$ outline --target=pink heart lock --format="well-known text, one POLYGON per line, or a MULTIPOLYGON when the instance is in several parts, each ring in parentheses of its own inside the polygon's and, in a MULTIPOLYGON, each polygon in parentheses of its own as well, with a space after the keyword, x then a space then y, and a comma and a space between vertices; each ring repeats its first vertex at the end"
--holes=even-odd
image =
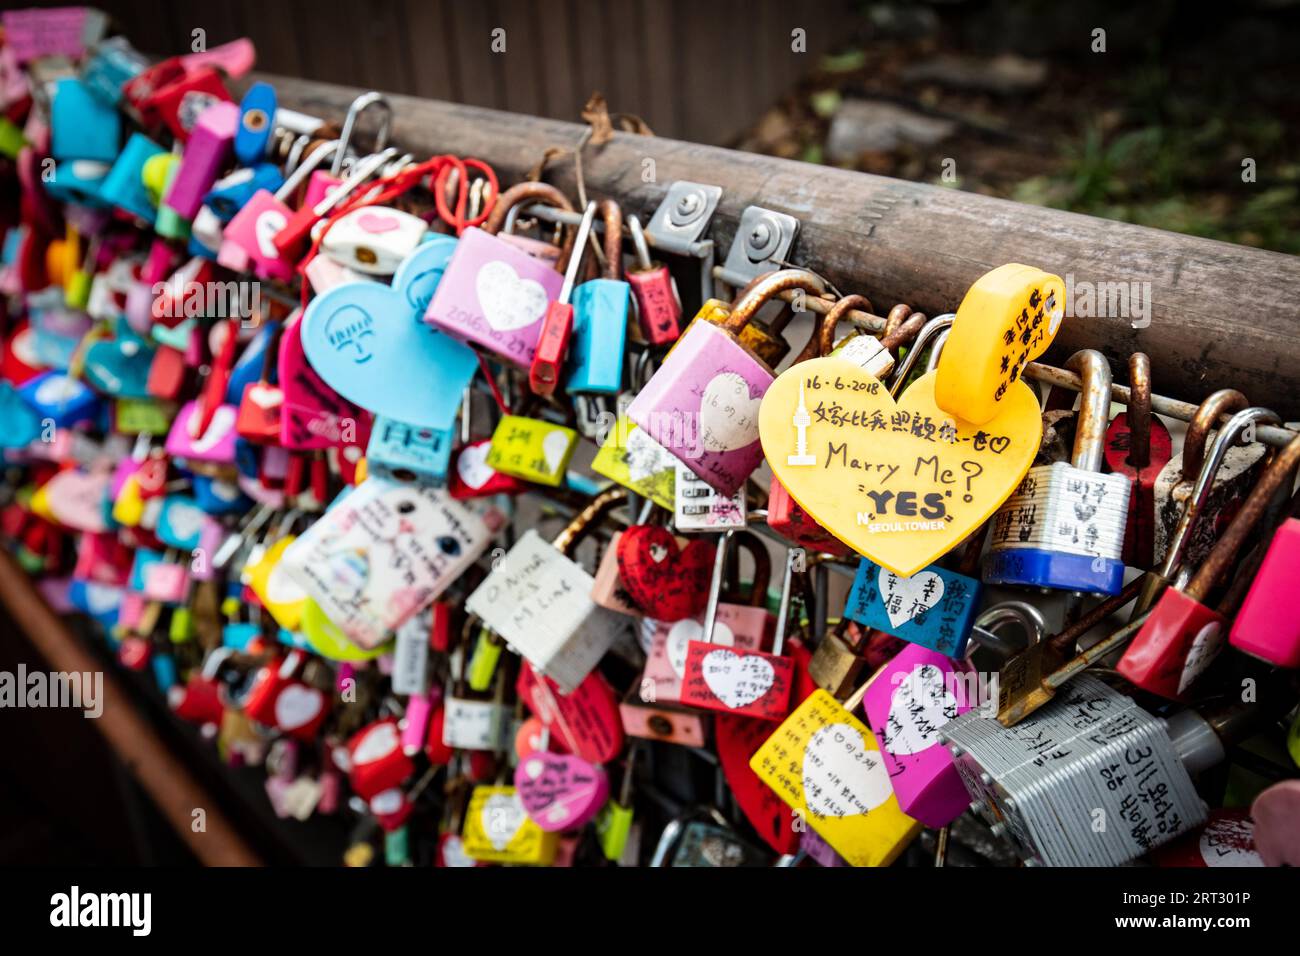
POLYGON ((517 765, 514 776, 515 787, 526 812, 543 831, 554 832, 577 829, 593 818, 609 798, 609 782, 603 768, 573 755, 536 752, 527 756, 517 765))

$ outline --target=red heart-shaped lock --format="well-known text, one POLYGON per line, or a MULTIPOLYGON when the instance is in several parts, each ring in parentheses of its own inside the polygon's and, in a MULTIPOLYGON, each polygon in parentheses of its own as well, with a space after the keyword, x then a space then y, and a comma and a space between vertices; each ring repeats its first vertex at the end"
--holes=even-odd
POLYGON ((634 602, 649 616, 659 620, 673 622, 700 614, 706 606, 716 546, 710 541, 695 539, 683 548, 669 530, 661 526, 642 525, 630 527, 621 534, 616 548, 621 581, 634 602))
POLYGON ((397 721, 391 718, 372 723, 358 731, 348 742, 351 766, 349 775, 352 790, 364 799, 370 800, 384 791, 397 787, 409 777, 414 770, 414 764, 401 747, 400 734, 397 721))
POLYGON ((624 733, 616 694, 598 670, 590 673, 571 694, 563 695, 553 681, 535 673, 530 664, 521 669, 516 688, 519 697, 551 729, 551 739, 564 749, 594 764, 607 763, 623 749, 624 733))
MULTIPOLYGON (((800 834, 793 825, 791 811, 769 786, 758 777, 750 767, 750 759, 762 744, 772 736, 774 724, 768 720, 722 712, 716 715, 715 730, 717 751, 724 775, 741 810, 760 836, 778 853, 789 854, 798 850, 800 834)), ((787 655, 794 660, 794 677, 791 694, 791 708, 796 707, 817 689, 808 673, 810 653, 797 639, 787 643, 787 655)))

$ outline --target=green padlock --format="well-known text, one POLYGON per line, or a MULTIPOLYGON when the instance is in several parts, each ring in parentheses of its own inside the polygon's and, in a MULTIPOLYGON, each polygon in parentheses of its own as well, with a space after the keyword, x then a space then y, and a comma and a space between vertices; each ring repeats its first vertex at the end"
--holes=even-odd
POLYGON ((633 831, 634 813, 631 801, 631 793, 635 762, 640 746, 640 740, 632 742, 629 750, 622 782, 617 800, 610 799, 597 815, 594 821, 598 841, 606 859, 624 866, 636 866, 639 840, 633 841, 629 839, 633 831))
POLYGON ((469 688, 476 692, 485 692, 492 688, 495 673, 503 648, 502 641, 488 628, 484 625, 480 630, 466 670, 466 677, 469 688))
POLYGON ((29 145, 20 128, 6 117, 0 116, 0 154, 15 160, 22 148, 29 145))
POLYGON ((195 632, 192 613, 189 607, 181 605, 175 608, 171 616, 168 633, 170 641, 174 644, 179 644, 187 642, 193 638, 195 632))

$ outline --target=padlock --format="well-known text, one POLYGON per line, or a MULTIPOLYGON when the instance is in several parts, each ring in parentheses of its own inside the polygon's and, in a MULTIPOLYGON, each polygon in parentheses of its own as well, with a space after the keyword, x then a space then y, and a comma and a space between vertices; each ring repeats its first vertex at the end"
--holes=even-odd
POLYGON ((770 854, 739 836, 716 808, 705 808, 669 822, 662 832, 649 866, 654 867, 670 866, 677 868, 730 868, 767 866, 770 854))
POLYGON ((549 866, 554 861, 558 845, 558 834, 543 831, 528 815, 514 786, 479 786, 474 788, 465 815, 463 838, 463 852, 472 859, 489 862, 549 866))
POLYGON ((196 122, 187 142, 179 165, 169 184, 162 202, 182 219, 192 220, 198 212, 204 197, 212 187, 221 171, 229 163, 239 120, 239 109, 232 102, 217 102, 205 109, 196 122))
POLYGON ((258 668, 248 689, 239 702, 244 713, 250 719, 305 741, 313 740, 329 712, 330 700, 327 694, 297 676, 304 660, 302 652, 292 651, 281 660, 273 660, 258 668))
POLYGON ((1045 587, 1116 595, 1123 585, 1124 564, 1121 560, 1131 483, 1125 476, 1100 474, 1111 399, 1111 374, 1106 358, 1094 350, 1081 350, 1068 359, 1066 366, 1082 377, 1082 397, 1071 462, 1031 467, 1022 483, 995 515, 983 577, 985 583, 1045 587))
POLYGON ((454 429, 435 429, 413 426, 381 416, 376 416, 366 453, 367 471, 396 481, 441 486, 446 483, 454 437, 454 429))
POLYGON ((428 224, 421 218, 394 208, 376 205, 366 205, 353 210, 331 223, 321 242, 320 251, 340 265, 368 275, 392 275, 397 269, 398 265, 412 253, 428 232, 428 224))
POLYGON ((275 245, 275 238, 295 214, 285 203, 318 165, 339 151, 339 141, 331 141, 323 144, 302 160, 297 168, 284 181, 274 194, 263 190, 257 191, 233 217, 224 229, 222 243, 217 255, 217 263, 236 272, 252 271, 261 279, 287 281, 293 276, 294 262, 281 256, 275 245))
POLYGON ((1149 569, 1155 564, 1155 483, 1158 475, 1170 459, 1172 452, 1170 433, 1162 421, 1151 413, 1151 362, 1145 353, 1135 352, 1130 357, 1130 398, 1127 411, 1119 413, 1106 430, 1106 463, 1111 472, 1124 475, 1132 481, 1123 555, 1126 566, 1149 569))
POLYGON ((415 765, 401 745, 398 721, 393 718, 385 718, 369 724, 354 734, 347 743, 349 759, 349 782, 354 792, 363 799, 370 800, 382 792, 398 787, 414 773, 415 765))
MULTIPOLYGON (((522 183, 501 194, 483 228, 468 227, 461 235, 455 252, 425 314, 425 321, 453 336, 484 349, 517 366, 527 368, 532 364, 548 304, 556 300, 563 284, 563 275, 496 236, 511 206, 521 201, 552 197, 553 187, 537 188, 544 184, 522 183)), ((558 266, 568 265, 568 254, 579 255, 581 251, 566 247, 558 266)))
POLYGON ((553 680, 537 673, 531 665, 525 664, 520 670, 516 686, 518 698, 539 717, 550 734, 555 749, 575 754, 594 765, 613 760, 621 750, 625 739, 619 717, 617 695, 598 670, 588 674, 571 693, 564 694, 553 680))
POLYGON ((280 445, 289 450, 304 451, 333 447, 363 446, 369 439, 370 416, 342 397, 324 382, 308 362, 302 342, 302 312, 296 309, 285 321, 281 334, 278 352, 278 383, 282 392, 280 445))
POLYGON ((1189 776, 1223 760, 1224 748, 1214 726, 1193 711, 1182 711, 1163 721, 1150 715, 1129 697, 1086 674, 1077 678, 1053 701, 1009 730, 976 709, 958 716, 940 730, 971 797, 996 834, 1007 837, 1025 862, 1051 866, 1121 866, 1198 825, 1206 819, 1206 809, 1189 776))
POLYGON ((138 132, 132 134, 100 186, 99 193, 103 200, 151 224, 156 216, 156 206, 144 184, 143 177, 144 166, 152 157, 165 154, 163 148, 143 134, 138 132))
POLYGON ((653 619, 670 623, 701 614, 706 608, 709 576, 714 562, 714 548, 712 542, 704 540, 689 541, 675 536, 663 526, 640 521, 619 534, 608 550, 614 552, 618 581, 639 613, 653 619))
POLYGON ((737 491, 762 460, 763 453, 758 434, 758 405, 776 376, 770 367, 745 347, 736 336, 762 304, 779 291, 796 288, 820 295, 825 284, 810 272, 788 269, 762 276, 738 302, 721 328, 707 322, 696 322, 686 332, 627 410, 628 417, 718 491, 729 496, 737 491))
POLYGON ((257 380, 243 385, 235 425, 236 432, 245 439, 260 444, 279 444, 283 426, 282 421, 284 394, 279 385, 271 381, 272 370, 276 368, 279 351, 279 339, 283 329, 278 324, 270 333, 270 341, 264 343, 261 365, 261 373, 257 380))
MULTIPOLYGON (((674 498, 673 523, 676 530, 682 533, 711 532, 715 533, 743 529, 748 525, 748 506, 744 487, 728 496, 717 491, 688 467, 672 457, 674 470, 674 498)), ((653 439, 645 436, 644 441, 653 443, 653 439)))
MULTIPOLYGON (((215 181, 205 195, 198 215, 205 215, 207 211, 221 224, 228 224, 258 191, 264 191, 273 193, 284 185, 284 177, 278 167, 271 163, 261 162, 252 167, 241 167, 215 181)), ((216 248, 216 254, 220 255, 220 241, 216 248)), ((195 230, 201 228, 196 217, 195 230)), ((220 239, 225 240, 223 230, 220 239)))
POLYGON ((579 829, 595 817, 609 796, 608 779, 602 767, 573 754, 551 754, 543 750, 522 757, 514 770, 514 784, 521 803, 531 819, 544 831, 557 832, 579 829))
MULTIPOLYGON (((1223 388, 1207 397, 1198 408, 1185 433, 1182 450, 1161 469, 1155 480, 1155 561, 1162 562, 1165 558, 1201 469, 1210 435, 1223 414, 1232 415, 1246 408, 1249 403, 1240 391, 1223 388)), ((1200 512, 1184 543, 1186 563, 1195 564, 1202 562, 1264 468, 1265 446, 1252 440, 1230 448, 1214 474, 1212 485, 1206 491, 1200 512)), ((1265 421, 1259 423, 1276 424, 1276 419, 1265 421)))
POLYGON ((645 235, 638 217, 628 216, 628 225, 637 264, 627 274, 627 281, 637 307, 637 316, 643 338, 650 346, 660 346, 672 343, 680 336, 682 308, 675 281, 666 266, 652 261, 645 235))
MULTIPOLYGON (((318 170, 311 175, 303 195, 301 206, 305 208, 313 207, 332 197, 342 184, 345 166, 354 167, 359 161, 351 140, 359 118, 366 110, 376 106, 381 112, 381 121, 374 140, 373 153, 380 153, 386 149, 391 131, 392 115, 391 105, 381 93, 370 91, 357 96, 350 105, 340 132, 340 148, 334 157, 328 172, 318 170)), ((299 236, 305 238, 308 229, 302 228, 299 236)))
POLYGON ((634 818, 633 791, 635 776, 636 758, 642 748, 638 742, 633 742, 627 751, 618 796, 609 800, 595 818, 595 828, 601 851, 607 860, 623 866, 635 866, 639 855, 640 829, 634 818))
MULTIPOLYGON (((864 699, 864 711, 879 743, 901 810, 928 827, 939 828, 949 825, 968 808, 970 798, 949 752, 939 743, 939 730, 949 721, 973 708, 982 708, 985 713, 996 713, 997 691, 965 658, 957 660, 914 643, 906 647, 870 679, 864 699)), ((1029 645, 1041 641, 1045 627, 1041 613, 1030 604, 1011 602, 992 606, 978 616, 976 627, 991 630, 1006 624, 1017 624, 1026 632, 1029 645)))
MULTIPOLYGON (((179 78, 157 89, 142 102, 141 110, 149 116, 154 116, 168 127, 178 142, 185 143, 205 109, 218 102, 230 102, 231 98, 217 70, 206 66, 185 73, 179 78)), ((143 75, 132 83, 142 80, 143 75)))
POLYGON ((83 61, 80 71, 80 78, 87 88, 105 102, 115 106, 121 101, 123 86, 149 67, 149 59, 134 49, 126 37, 116 36, 99 42, 83 61))
MULTIPOLYGON (((719 543, 701 640, 690 640, 687 645, 681 688, 682 704, 769 720, 780 720, 787 716, 794 677, 793 659, 783 655, 795 566, 804 557, 793 549, 787 554, 781 596, 781 602, 770 652, 743 649, 739 652, 714 646, 718 619, 718 607, 728 546, 737 532, 727 532, 719 543)), ((755 595, 759 593, 756 580, 755 595)))
POLYGON ((574 429, 535 418, 518 415, 503 415, 494 431, 485 461, 486 465, 497 472, 536 483, 557 487, 564 483, 569 463, 577 446, 578 436, 574 429))
POLYGON ((284 568, 352 642, 367 650, 379 646, 389 633, 429 605, 485 551, 494 533, 484 518, 449 498, 442 489, 396 483, 370 476, 327 510, 283 555, 284 568))
MULTIPOLYGON (((622 389, 628 318, 629 283, 622 278, 622 211, 615 201, 606 197, 599 205, 604 227, 604 264, 602 277, 583 282, 573 291, 573 336, 565 390, 570 394, 615 394, 622 389)), ((576 256, 586 248, 581 233, 577 239, 576 256)))
POLYGON ((852 866, 886 866, 893 862, 921 830, 921 823, 903 813, 894 794, 888 772, 874 735, 853 714, 866 690, 865 684, 842 705, 822 689, 816 690, 800 704, 755 753, 750 762, 751 769, 811 828, 852 866))
POLYGON ((455 452, 448 491, 454 499, 463 500, 499 494, 514 495, 526 489, 527 485, 518 478, 497 470, 487 463, 492 447, 492 439, 483 439, 465 444, 455 452))
POLYGON ((1295 582, 1295 572, 1300 555, 1300 519, 1289 516, 1276 531, 1242 605, 1232 624, 1229 641, 1234 648, 1279 667, 1300 669, 1300 620, 1296 615, 1291 590, 1295 582))
MULTIPOLYGON (((505 682, 504 672, 498 671, 494 679, 491 692, 475 692, 470 689, 466 680, 467 669, 468 633, 462 633, 462 641, 453 653, 450 665, 452 683, 444 697, 444 705, 441 712, 441 727, 436 736, 444 746, 459 750, 482 751, 501 750, 509 736, 508 717, 503 698, 505 682)), ((436 718, 432 730, 438 730, 436 718)))
POLYGON ((278 101, 275 89, 272 85, 264 82, 258 82, 249 86, 239 105, 239 119, 233 147, 235 157, 241 166, 251 167, 263 161, 267 155, 275 125, 275 118, 278 101))
POLYGON ((611 489, 596 496, 550 545, 541 539, 535 528, 530 528, 470 595, 465 606, 542 673, 554 680, 564 694, 573 691, 596 665, 615 640, 617 616, 591 601, 592 576, 569 556, 569 552, 608 510, 626 501, 626 491, 611 489))
POLYGON ((1265 865, 1254 845, 1255 822, 1244 809, 1220 809, 1211 810, 1204 825, 1152 852, 1149 857, 1154 865, 1164 867, 1210 868, 1229 867, 1261 867, 1265 865))
MULTIPOLYGON (((1203 603, 1234 565, 1241 547, 1262 516, 1274 494, 1286 483, 1288 491, 1300 456, 1300 439, 1296 439, 1274 458, 1204 562, 1192 573, 1187 564, 1177 571, 1173 586, 1161 593, 1150 614, 1117 665, 1118 672, 1135 685, 1151 693, 1179 700, 1216 657, 1225 641, 1228 624, 1227 615, 1203 603)), ((1253 410, 1248 409, 1233 417, 1221 432, 1210 458, 1216 458, 1218 449, 1236 438, 1242 427, 1239 420, 1248 419, 1253 410)), ((1167 566, 1161 570, 1167 581, 1176 570, 1167 566)), ((1204 469, 1197 485, 1206 484, 1204 469)))
MULTIPOLYGON (((598 206, 594 201, 588 203, 579 225, 576 248, 566 267, 562 286, 554 301, 548 303, 529 368, 528 383, 533 394, 548 396, 554 394, 564 367, 575 325, 575 309, 571 301, 578 275, 584 262, 588 239, 598 206)), ((618 356, 621 363, 621 349, 618 356)))
POLYGON ((87 160, 107 164, 113 163, 118 155, 121 132, 121 116, 113 106, 103 101, 80 79, 71 77, 58 80, 55 85, 50 107, 50 155, 58 162, 87 160))
POLYGON ((621 581, 618 556, 618 544, 623 532, 614 532, 608 546, 604 550, 598 563, 591 594, 592 600, 600 606, 624 615, 638 616, 642 613, 621 581))
POLYGON ((870 628, 890 634, 953 658, 964 658, 982 593, 980 581, 933 564, 906 579, 863 558, 860 562, 853 586, 845 605, 844 616, 870 628))
MULTIPOLYGON (((860 676, 869 663, 864 653, 869 632, 847 618, 842 618, 835 628, 824 633, 813 650, 809 664, 809 676, 816 685, 838 699, 849 695, 854 687, 858 685, 860 676)), ((904 642, 899 641, 899 648, 906 646, 904 642)))

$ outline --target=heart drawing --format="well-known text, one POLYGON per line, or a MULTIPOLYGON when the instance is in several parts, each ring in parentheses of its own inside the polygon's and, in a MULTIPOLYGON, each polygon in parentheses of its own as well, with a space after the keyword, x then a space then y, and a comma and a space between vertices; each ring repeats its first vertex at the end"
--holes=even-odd
POLYGON ((504 332, 524 328, 540 320, 545 313, 548 302, 546 290, 537 281, 521 278, 508 263, 496 260, 482 266, 476 276, 475 289, 486 320, 493 329, 504 332))
POLYGON ((893 793, 886 767, 880 754, 867 746, 861 732, 850 724, 837 722, 822 727, 813 734, 805 748, 802 775, 804 802, 809 812, 820 817, 844 817, 866 814, 885 803, 893 793))
POLYGON ((881 568, 878 577, 878 588, 890 623, 895 628, 919 617, 939 603, 944 593, 944 580, 935 572, 923 572, 904 578, 885 568, 881 568))

